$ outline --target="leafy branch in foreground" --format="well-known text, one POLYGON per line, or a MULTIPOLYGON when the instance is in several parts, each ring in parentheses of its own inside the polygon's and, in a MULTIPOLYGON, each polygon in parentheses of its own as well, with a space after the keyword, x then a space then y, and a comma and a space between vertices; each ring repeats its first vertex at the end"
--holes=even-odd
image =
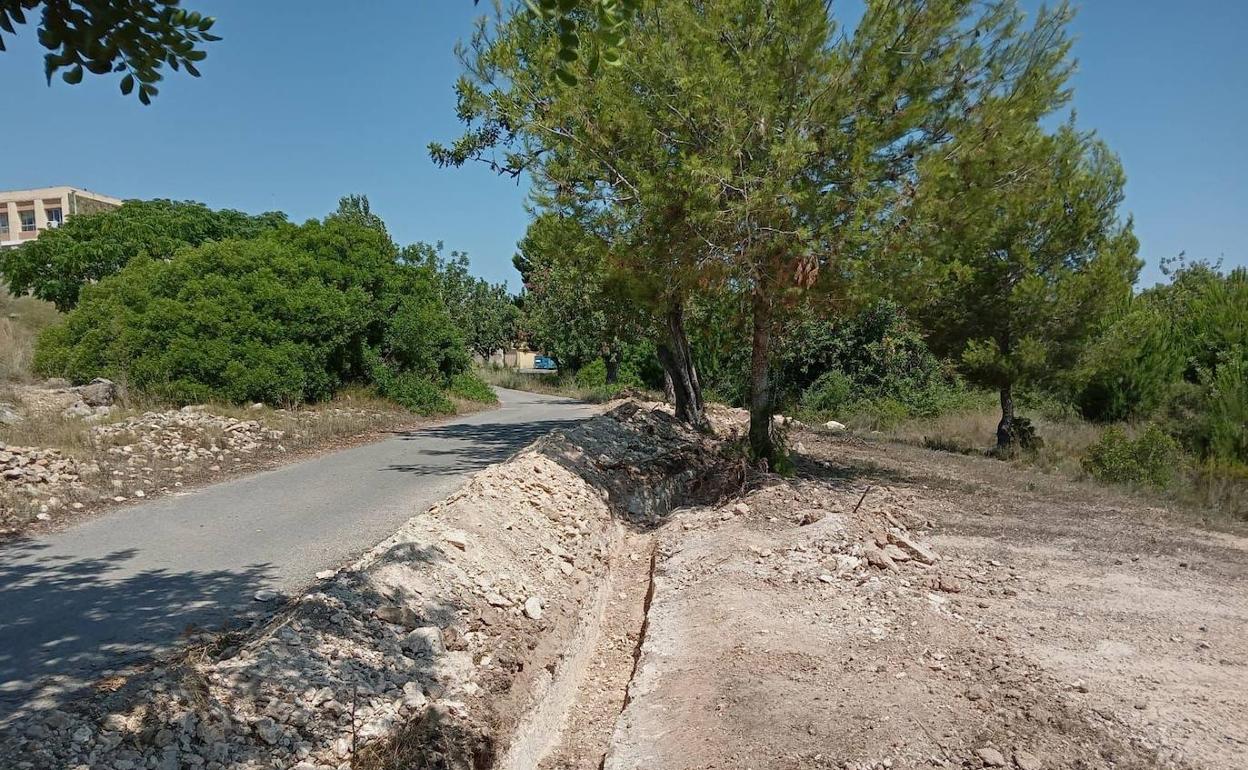
POLYGON ((178 0, 0 0, 0 51, 5 51, 4 33, 15 35, 17 25, 25 25, 38 12, 38 42, 50 52, 44 56, 45 73, 48 83, 58 71, 63 81, 71 85, 79 84, 88 72, 95 75, 123 73, 119 86, 123 94, 137 93, 138 100, 146 105, 160 92, 157 83, 163 79, 162 70, 166 64, 175 71, 184 70, 196 78, 201 74, 196 65, 207 57, 202 44, 221 40, 210 32, 215 22, 214 18, 180 8, 178 0))

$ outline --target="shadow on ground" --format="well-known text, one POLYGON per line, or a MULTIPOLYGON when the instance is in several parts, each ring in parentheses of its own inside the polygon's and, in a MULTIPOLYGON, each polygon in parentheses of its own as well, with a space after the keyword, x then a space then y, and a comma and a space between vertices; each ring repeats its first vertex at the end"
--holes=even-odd
POLYGON ((134 549, 120 550, 99 558, 73 558, 42 554, 48 545, 27 540, 6 545, 0 563, 0 688, 0 721, 36 696, 70 692, 101 672, 137 663, 166 648, 170 639, 195 628, 217 627, 269 577, 268 565, 254 565, 238 571, 192 572, 158 568, 130 574, 126 566, 139 552, 134 549), (50 623, 47 612, 34 613, 33 608, 54 605, 58 611, 50 623))
POLYGON ((387 465, 383 470, 426 475, 454 475, 475 471, 505 460, 540 437, 557 428, 569 428, 578 423, 574 420, 554 419, 524 423, 511 423, 453 424, 394 433, 402 440, 435 440, 443 444, 442 448, 430 448, 421 451, 422 462, 387 465))

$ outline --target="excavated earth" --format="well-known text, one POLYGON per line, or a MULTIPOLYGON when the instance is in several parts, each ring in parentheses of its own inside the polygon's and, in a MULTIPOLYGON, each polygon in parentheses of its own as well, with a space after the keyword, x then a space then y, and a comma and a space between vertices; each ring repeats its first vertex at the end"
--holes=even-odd
POLYGON ((625 402, 602 416, 545 438, 505 463, 487 469, 359 560, 325 579, 248 633, 205 638, 145 670, 99 683, 96 695, 55 711, 23 715, 0 728, 0 767, 93 769, 370 768, 718 769, 817 768, 872 770, 931 767, 1106 770, 1117 768, 1248 768, 1248 537, 1196 528, 1174 515, 1102 490, 1024 472, 1003 463, 794 429, 798 473, 788 479, 750 469, 733 448, 743 415, 716 410, 717 439, 687 432, 659 405, 625 402))

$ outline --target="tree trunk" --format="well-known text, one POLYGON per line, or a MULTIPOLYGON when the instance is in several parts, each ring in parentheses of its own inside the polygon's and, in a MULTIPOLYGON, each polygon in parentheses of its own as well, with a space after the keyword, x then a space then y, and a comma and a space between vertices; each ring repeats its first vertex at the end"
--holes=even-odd
POLYGON ((674 404, 675 402, 675 393, 673 381, 670 373, 666 367, 666 365, 663 365, 664 393, 666 402, 674 404))
POLYGON ((683 323, 683 304, 676 302, 669 308, 665 321, 666 341, 657 348, 658 357, 665 371, 665 379, 670 379, 675 403, 676 418, 700 431, 709 432, 711 427, 705 416, 700 385, 683 323))
POLYGON ((1006 454, 1012 454, 1015 449, 1013 425, 1014 419, 1014 408, 1011 385, 1006 385, 1000 388, 1000 400, 1002 416, 997 428, 997 448, 999 452, 1006 454))
POLYGON ((752 304, 752 343, 750 377, 750 411, 749 442, 752 455, 756 458, 765 460, 774 467, 776 456, 776 449, 772 434, 772 408, 769 375, 772 311, 770 298, 766 296, 765 286, 755 288, 752 304))
POLYGON ((617 352, 612 352, 604 357, 606 368, 606 385, 614 385, 618 381, 619 369, 619 356, 617 352))

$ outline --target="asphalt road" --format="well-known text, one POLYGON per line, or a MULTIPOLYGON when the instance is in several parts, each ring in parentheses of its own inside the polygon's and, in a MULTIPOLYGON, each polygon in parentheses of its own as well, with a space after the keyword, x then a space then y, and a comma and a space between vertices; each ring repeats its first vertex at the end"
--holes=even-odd
POLYGON ((168 648, 188 627, 217 628, 242 620, 260 608, 253 595, 261 588, 293 593, 314 580, 317 571, 345 564, 393 532, 402 523, 452 492, 475 470, 500 461, 559 424, 589 416, 593 407, 561 398, 500 389, 501 408, 394 435, 383 440, 108 513, 59 533, 0 547, 0 721, 26 708, 50 705, 71 696, 76 687, 168 648))

